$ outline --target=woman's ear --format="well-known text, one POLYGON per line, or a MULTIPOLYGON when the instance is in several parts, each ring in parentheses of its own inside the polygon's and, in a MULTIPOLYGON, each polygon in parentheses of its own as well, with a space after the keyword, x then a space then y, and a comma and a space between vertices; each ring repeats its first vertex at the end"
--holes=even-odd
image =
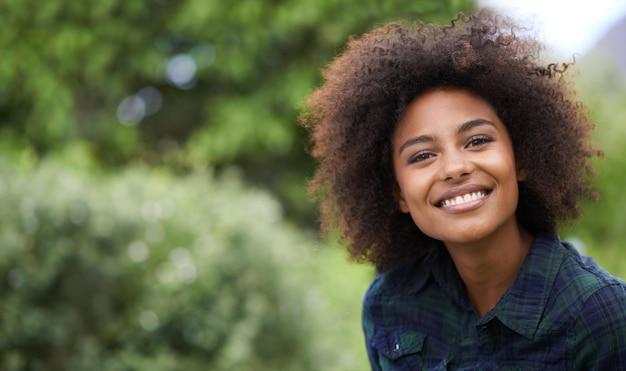
POLYGON ((404 213, 408 213, 409 209, 401 190, 399 186, 396 182, 394 182, 393 189, 393 195, 398 205, 399 210, 404 213))

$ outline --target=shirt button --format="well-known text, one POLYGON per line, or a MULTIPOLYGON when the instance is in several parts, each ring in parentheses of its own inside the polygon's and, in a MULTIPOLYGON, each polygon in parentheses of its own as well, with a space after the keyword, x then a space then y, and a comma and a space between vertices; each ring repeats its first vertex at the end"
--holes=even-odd
POLYGON ((399 344, 397 342, 394 347, 394 351, 398 351, 400 348, 399 344))

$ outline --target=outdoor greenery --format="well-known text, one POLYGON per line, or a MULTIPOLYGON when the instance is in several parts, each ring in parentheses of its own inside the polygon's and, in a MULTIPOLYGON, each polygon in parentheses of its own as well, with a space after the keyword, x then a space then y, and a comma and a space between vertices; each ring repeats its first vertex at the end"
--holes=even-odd
MULTIPOLYGON (((4 370, 121 370, 125 369, 168 370, 246 369, 263 370, 327 370, 343 362, 352 367, 362 364, 364 357, 345 356, 343 347, 325 346, 322 334, 337 336, 333 341, 351 341, 339 330, 356 336, 354 322, 339 323, 341 313, 332 313, 329 302, 338 298, 319 274, 334 274, 326 265, 341 269, 309 239, 282 221, 280 205, 267 193, 244 187, 236 172, 229 172, 216 181, 208 172, 178 178, 132 166, 113 177, 85 174, 53 162, 44 162, 33 171, 21 171, 5 163, 0 164, 2 174, 0 240, 3 247, 0 262, 0 277, 5 277, 0 304, 0 368, 4 370)), ((353 303, 359 301, 360 292, 344 292, 353 303)), ((366 276, 354 269, 355 278, 367 282, 366 276)))
POLYGON ((608 270, 626 280, 626 252, 623 232, 626 227, 626 214, 624 210, 626 203, 626 171, 626 148, 623 144, 626 139, 626 75, 620 73, 610 62, 597 60, 592 56, 574 69, 578 89, 591 117, 596 125, 595 134, 595 143, 604 153, 603 157, 596 159, 593 164, 597 175, 591 180, 598 192, 598 200, 584 203, 582 219, 564 227, 562 235, 566 237, 573 237, 582 241, 586 247, 586 252, 594 257, 608 270))
POLYGON ((315 218, 304 191, 304 179, 311 174, 313 165, 305 150, 306 140, 296 121, 301 101, 320 81, 320 68, 331 60, 350 37, 385 21, 401 17, 446 22, 458 11, 471 9, 471 0, 368 1, 308 0, 265 1, 261 0, 224 1, 220 0, 104 0, 93 3, 58 0, 40 2, 11 0, 0 3, 0 47, 4 52, 0 71, 0 147, 13 151, 28 148, 39 157, 65 149, 71 143, 81 142, 99 164, 114 169, 136 161, 184 170, 235 164, 243 169, 248 179, 271 189, 284 205, 291 219, 312 224, 315 218))
MULTIPOLYGON (((447 23, 459 10, 472 11, 474 3, 468 0, 375 1, 299 0, 265 1, 174 0, 104 0, 96 2, 9 0, 0 3, 0 200, 0 370, 368 370, 360 326, 360 300, 373 275, 373 268, 347 262, 345 253, 332 238, 319 240, 316 208, 306 196, 306 183, 314 167, 303 130, 296 123, 302 100, 321 82, 320 71, 342 48, 348 38, 391 19, 405 18, 447 23)), ((579 239, 584 248, 612 272, 626 278, 622 232, 625 226, 626 149, 621 144, 626 137, 626 86, 613 69, 580 64, 576 80, 597 126, 597 142, 607 155, 597 161, 599 202, 585 204, 583 219, 562 229, 562 237, 579 239)))

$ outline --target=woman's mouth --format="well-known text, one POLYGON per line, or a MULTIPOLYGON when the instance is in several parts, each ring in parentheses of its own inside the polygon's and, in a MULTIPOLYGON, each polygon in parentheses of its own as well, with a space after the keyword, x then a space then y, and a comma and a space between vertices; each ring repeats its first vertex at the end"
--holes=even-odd
POLYGON ((437 207, 445 211, 454 213, 472 210, 481 206, 487 199, 493 190, 484 189, 472 192, 469 192, 444 199, 436 204, 437 207))

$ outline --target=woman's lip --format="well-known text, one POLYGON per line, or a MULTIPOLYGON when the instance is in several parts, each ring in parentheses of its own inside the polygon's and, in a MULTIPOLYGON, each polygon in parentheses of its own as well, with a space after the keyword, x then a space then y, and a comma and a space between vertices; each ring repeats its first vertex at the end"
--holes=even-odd
POLYGON ((491 196, 495 192, 491 191, 481 198, 473 201, 471 201, 456 205, 450 205, 448 206, 442 205, 439 209, 447 213, 455 214, 470 211, 478 208, 482 206, 491 196))
POLYGON ((492 188, 483 185, 475 184, 464 184, 459 186, 451 188, 443 194, 437 199, 432 204, 439 208, 442 202, 448 199, 453 199, 458 196, 462 196, 466 194, 470 194, 476 192, 491 193, 492 188))

